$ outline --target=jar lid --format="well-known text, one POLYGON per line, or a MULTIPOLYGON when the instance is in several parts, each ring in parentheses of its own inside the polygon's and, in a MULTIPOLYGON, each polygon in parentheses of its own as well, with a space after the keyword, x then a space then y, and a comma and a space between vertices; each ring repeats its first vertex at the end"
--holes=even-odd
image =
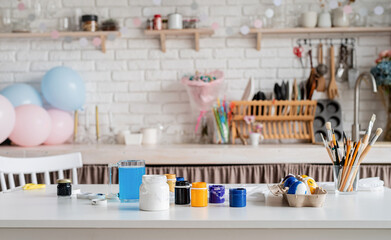
POLYGON ((192 188, 206 188, 207 185, 206 182, 193 182, 192 184, 192 188))
POLYGON ((230 189, 230 194, 246 195, 246 189, 244 188, 232 188, 234 189, 230 189))
POLYGON ((162 16, 160 14, 156 14, 155 16, 154 14, 154 18, 157 18, 162 16))
POLYGON ((164 175, 143 175, 142 178, 142 182, 145 183, 151 183, 166 182, 167 180, 166 176, 164 175))
POLYGON ((225 189, 226 188, 222 185, 210 185, 209 187, 209 191, 224 191, 225 189))
POLYGON ((176 177, 176 181, 184 181, 186 180, 182 177, 176 177))
POLYGON ((57 181, 58 185, 60 183, 71 183, 71 180, 69 179, 58 179, 57 181))
POLYGON ((175 180, 176 179, 176 175, 174 174, 163 174, 168 178, 166 179, 171 179, 175 180))
POLYGON ((82 18, 83 23, 85 21, 98 21, 98 16, 96 15, 83 15, 82 18))
POLYGON ((190 186, 189 182, 187 181, 177 181, 176 184, 176 186, 190 186))

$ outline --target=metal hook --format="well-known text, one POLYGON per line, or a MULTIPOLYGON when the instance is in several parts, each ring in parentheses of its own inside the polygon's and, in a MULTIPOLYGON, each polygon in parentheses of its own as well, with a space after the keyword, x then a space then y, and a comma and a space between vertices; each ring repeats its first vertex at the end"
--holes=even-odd
POLYGON ((307 39, 304 39, 304 45, 307 45, 307 39))

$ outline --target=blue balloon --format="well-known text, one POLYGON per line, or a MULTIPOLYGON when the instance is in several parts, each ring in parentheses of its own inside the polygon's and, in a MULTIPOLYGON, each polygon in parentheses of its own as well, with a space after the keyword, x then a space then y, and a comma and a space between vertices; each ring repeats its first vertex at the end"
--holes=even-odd
POLYGON ((1 89, 0 94, 7 98, 12 104, 15 107, 26 104, 32 104, 37 105, 42 107, 42 100, 38 91, 28 84, 18 83, 19 84, 15 84, 5 87, 2 91, 1 89))
POLYGON ((48 71, 44 76, 41 84, 41 88, 43 95, 49 104, 56 108, 66 111, 72 111, 80 109, 84 105, 86 97, 86 91, 84 83, 80 75, 75 71, 69 68, 65 67, 55 67, 48 71))

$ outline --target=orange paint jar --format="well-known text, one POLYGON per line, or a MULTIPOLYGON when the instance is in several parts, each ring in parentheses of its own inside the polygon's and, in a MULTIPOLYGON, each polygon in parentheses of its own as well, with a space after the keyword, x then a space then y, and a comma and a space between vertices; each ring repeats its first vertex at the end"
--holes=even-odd
POLYGON ((194 207, 206 207, 208 204, 208 195, 207 184, 204 182, 194 182, 193 184, 192 182, 191 195, 191 206, 194 207))

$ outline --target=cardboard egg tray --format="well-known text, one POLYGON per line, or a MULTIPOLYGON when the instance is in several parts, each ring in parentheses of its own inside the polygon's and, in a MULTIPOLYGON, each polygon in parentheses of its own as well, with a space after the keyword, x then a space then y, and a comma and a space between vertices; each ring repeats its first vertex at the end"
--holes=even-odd
POLYGON ((306 195, 288 194, 288 188, 284 188, 282 184, 278 184, 270 187, 269 188, 272 194, 276 196, 282 195, 285 202, 286 201, 290 207, 322 207, 325 201, 327 193, 327 191, 319 187, 315 188, 315 193, 310 195, 306 195))

